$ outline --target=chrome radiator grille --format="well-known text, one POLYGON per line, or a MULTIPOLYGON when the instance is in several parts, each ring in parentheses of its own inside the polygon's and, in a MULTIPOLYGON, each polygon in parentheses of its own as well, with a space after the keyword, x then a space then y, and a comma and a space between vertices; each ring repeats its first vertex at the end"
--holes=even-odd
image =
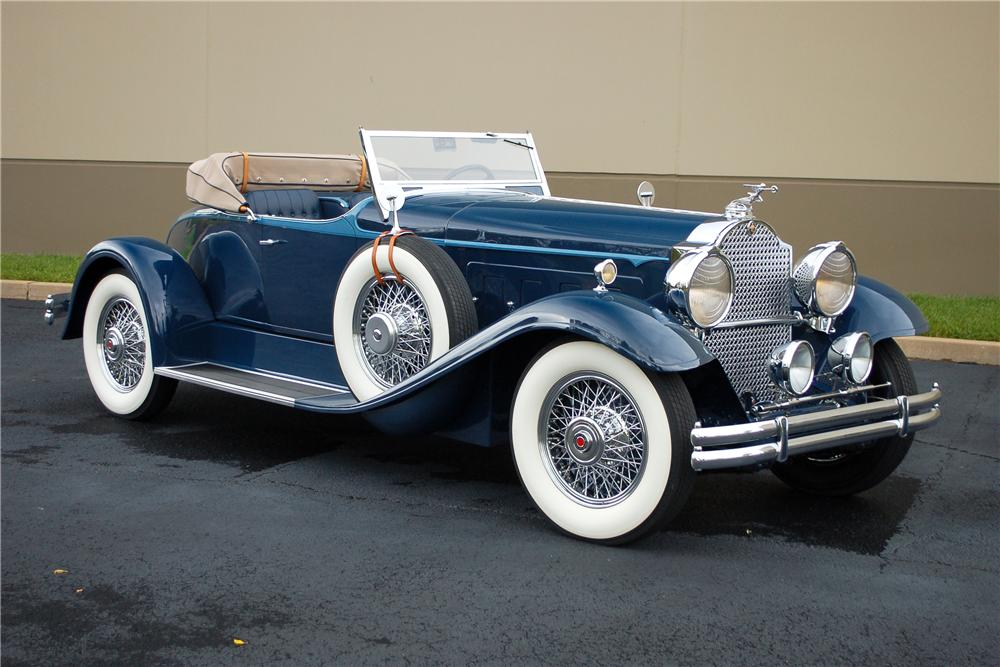
MULTIPOLYGON (((782 242, 766 224, 756 222, 754 232, 747 223, 739 223, 730 228, 718 243, 720 250, 729 260, 733 268, 735 281, 733 306, 724 323, 789 316, 791 312, 790 297, 791 248, 782 242)), ((791 325, 766 324, 713 329, 706 338, 706 346, 718 357, 738 397, 750 391, 757 400, 771 400, 777 398, 778 391, 769 379, 766 366, 768 357, 774 349, 791 340, 791 325)))

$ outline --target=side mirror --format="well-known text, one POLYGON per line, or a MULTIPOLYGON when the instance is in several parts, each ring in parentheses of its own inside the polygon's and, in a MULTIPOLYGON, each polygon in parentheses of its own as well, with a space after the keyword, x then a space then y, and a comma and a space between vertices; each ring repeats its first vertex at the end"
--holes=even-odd
POLYGON ((639 184, 637 191, 637 195, 640 202, 643 207, 651 207, 655 198, 655 188, 649 181, 644 181, 639 184))
POLYGON ((391 223, 395 232, 398 232, 398 211, 403 207, 406 197, 404 190, 398 184, 382 184, 375 195, 385 220, 391 219, 391 223))

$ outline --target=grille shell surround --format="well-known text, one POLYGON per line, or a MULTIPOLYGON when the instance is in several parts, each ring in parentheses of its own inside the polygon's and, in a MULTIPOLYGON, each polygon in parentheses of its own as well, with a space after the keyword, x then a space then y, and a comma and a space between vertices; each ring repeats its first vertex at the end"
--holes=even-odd
MULTIPOLYGON (((731 310, 721 324, 754 320, 792 317, 792 247, 781 240, 770 226, 763 222, 743 220, 729 225, 720 232, 714 243, 730 262, 734 275, 734 298, 731 310)), ((774 349, 792 340, 792 326, 788 324, 759 324, 716 328, 706 332, 705 345, 719 360, 735 393, 741 398, 748 392, 754 401, 770 401, 782 397, 781 391, 771 382, 768 372, 768 359, 774 349)))

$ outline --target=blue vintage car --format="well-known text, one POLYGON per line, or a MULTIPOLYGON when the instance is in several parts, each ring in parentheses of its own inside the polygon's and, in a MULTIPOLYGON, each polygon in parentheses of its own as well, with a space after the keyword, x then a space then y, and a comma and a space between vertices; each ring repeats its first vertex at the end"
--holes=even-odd
POLYGON ((717 213, 654 208, 652 186, 640 184, 638 206, 551 197, 531 134, 361 131, 361 155, 218 154, 190 165, 187 193, 199 206, 179 217, 163 242, 141 237, 110 238, 91 249, 80 268, 71 294, 51 297, 45 319, 67 314, 63 338, 82 338, 87 370, 97 396, 110 412, 128 419, 148 419, 167 407, 179 381, 331 415, 362 412, 376 427, 390 433, 436 433, 480 446, 510 446, 524 489, 557 528, 582 539, 616 544, 637 538, 667 521, 681 509, 699 471, 769 468, 792 487, 812 494, 843 495, 861 492, 884 480, 905 457, 914 433, 939 419, 937 384, 921 392, 894 337, 920 334, 928 326, 916 306, 889 286, 857 275, 855 259, 837 240, 813 246, 793 267, 792 250, 752 209, 768 188, 761 183, 717 213))

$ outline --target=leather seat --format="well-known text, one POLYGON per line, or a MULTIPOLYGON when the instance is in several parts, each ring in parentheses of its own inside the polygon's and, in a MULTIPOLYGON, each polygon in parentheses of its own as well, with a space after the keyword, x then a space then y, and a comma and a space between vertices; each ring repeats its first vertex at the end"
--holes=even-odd
POLYGON ((258 190, 250 191, 244 194, 248 206, 255 214, 294 218, 313 219, 323 219, 322 210, 318 196, 314 191, 307 189, 275 189, 273 190, 258 190))

